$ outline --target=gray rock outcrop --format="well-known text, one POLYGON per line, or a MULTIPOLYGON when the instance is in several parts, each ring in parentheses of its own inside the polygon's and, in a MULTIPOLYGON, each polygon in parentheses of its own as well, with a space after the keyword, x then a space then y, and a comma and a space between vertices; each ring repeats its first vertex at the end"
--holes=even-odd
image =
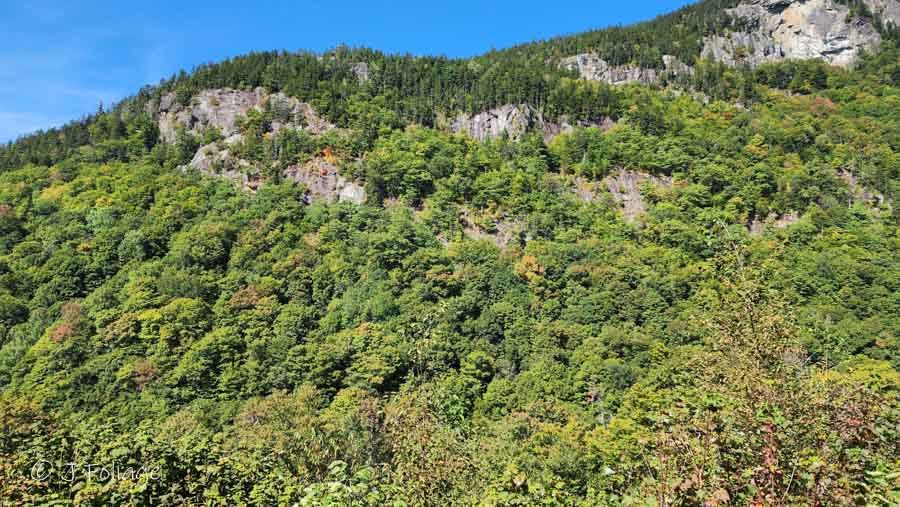
POLYGON ((607 61, 592 53, 584 53, 563 59, 560 63, 560 67, 575 71, 584 79, 603 82, 613 85, 618 85, 632 83, 653 83, 658 81, 658 76, 656 70, 643 68, 631 65, 615 66, 610 65, 607 61))
POLYGON ((675 75, 688 75, 692 76, 694 73, 694 68, 681 61, 676 57, 671 55, 663 55, 662 58, 665 70, 669 73, 675 75))
POLYGON ((666 188, 672 187, 672 179, 668 177, 660 177, 641 172, 625 170, 621 170, 614 174, 607 177, 604 181, 607 189, 613 197, 621 206, 626 221, 635 222, 647 212, 647 204, 642 193, 642 189, 646 184, 666 188))
POLYGON ((896 0, 865 0, 865 2, 871 11, 875 14, 881 16, 884 21, 888 21, 894 23, 895 25, 900 24, 900 1, 896 0))
POLYGON ((557 136, 563 134, 571 133, 576 127, 581 128, 597 128, 603 131, 608 131, 617 124, 610 118, 606 117, 599 121, 586 121, 582 120, 574 121, 567 115, 563 115, 557 121, 553 122, 541 120, 539 126, 545 142, 548 142, 557 136))
POLYGON ((505 135, 514 140, 518 139, 527 132, 531 131, 540 132, 546 141, 561 134, 571 132, 576 127, 588 128, 595 127, 606 130, 614 126, 614 122, 607 117, 598 122, 584 121, 573 121, 567 116, 562 116, 556 121, 550 121, 544 118, 542 114, 527 104, 516 105, 508 104, 494 109, 473 115, 461 114, 456 117, 450 125, 450 130, 455 133, 464 133, 479 141, 498 138, 505 135))
POLYGON ((357 204, 363 204, 366 200, 366 193, 364 187, 356 182, 350 181, 340 175, 336 166, 323 158, 316 158, 311 161, 302 165, 291 166, 284 171, 283 176, 287 179, 301 183, 307 188, 307 202, 322 201, 329 203, 340 202, 351 202, 357 204))
POLYGON ((467 238, 477 241, 485 240, 491 242, 503 250, 514 244, 524 244, 532 239, 527 232, 527 224, 522 220, 505 216, 489 219, 492 225, 490 229, 485 228, 477 217, 478 213, 462 205, 460 209, 459 222, 462 234, 467 238))
POLYGON ((370 76, 369 65, 365 62, 359 62, 351 64, 351 72, 356 76, 360 83, 364 83, 370 80, 370 76))
POLYGON ((210 176, 224 177, 232 180, 249 190, 257 190, 262 182, 259 173, 250 163, 231 154, 226 143, 213 143, 200 147, 189 164, 190 167, 210 176))
POLYGON ((584 53, 561 59, 560 67, 575 71, 584 79, 602 82, 612 85, 621 85, 635 83, 653 84, 659 82, 664 74, 668 73, 673 75, 684 74, 693 74, 693 68, 682 62, 672 55, 663 55, 664 70, 660 70, 632 65, 613 66, 598 55, 593 53, 584 53))
POLYGON ((884 206, 890 207, 890 204, 882 193, 864 187, 854 173, 844 169, 840 169, 838 173, 839 177, 844 181, 850 191, 851 195, 848 205, 852 206, 855 203, 861 203, 877 213, 878 209, 884 206))
MULTIPOLYGON (((317 157, 307 163, 288 167, 282 174, 285 179, 303 184, 307 191, 305 198, 307 204, 316 201, 331 203, 340 202, 350 202, 362 205, 366 200, 366 191, 362 184, 346 179, 340 175, 337 166, 321 157, 317 157)), ((198 150, 188 166, 210 176, 224 177, 233 180, 247 190, 255 191, 263 184, 258 167, 232 153, 229 148, 228 141, 240 136, 235 136, 227 140, 203 146, 198 150)))
POLYGON ((451 126, 451 130, 455 133, 463 132, 479 141, 502 136, 504 133, 515 140, 537 124, 543 125, 543 119, 534 109, 527 105, 513 105, 509 104, 473 116, 462 114, 456 117, 451 126))
MULTIPOLYGON (((200 147, 186 167, 208 175, 230 178, 247 190, 257 190, 262 183, 260 171, 253 163, 240 157, 236 149, 244 140, 237 121, 252 109, 271 112, 267 132, 272 135, 285 128, 301 129, 320 134, 335 127, 318 116, 310 105, 281 93, 267 94, 261 87, 251 92, 227 89, 204 90, 192 98, 188 106, 179 105, 173 92, 163 96, 157 105, 151 106, 159 123, 161 138, 168 143, 175 143, 178 129, 183 127, 193 134, 200 136, 208 129, 216 128, 225 138, 200 147)), ((329 202, 346 201, 361 204, 366 200, 364 187, 340 176, 335 166, 322 158, 316 158, 306 164, 290 167, 282 174, 285 178, 302 183, 307 187, 307 201, 322 200, 329 202)))
POLYGON ((174 144, 178 128, 183 127, 193 134, 200 135, 208 128, 217 128, 226 138, 239 133, 237 119, 245 115, 252 109, 262 111, 268 108, 272 110, 274 119, 271 126, 273 133, 282 127, 305 128, 317 134, 334 127, 318 116, 310 105, 280 93, 268 95, 261 87, 252 91, 244 91, 228 89, 204 90, 192 98, 189 105, 183 106, 177 102, 174 92, 161 97, 158 106, 154 112, 158 122, 161 138, 166 142, 174 144))
POLYGON ((570 189, 579 199, 585 202, 593 202, 597 200, 603 195, 610 195, 613 201, 619 205, 626 221, 630 223, 638 222, 642 216, 646 214, 648 208, 647 203, 642 191, 649 186, 667 189, 672 187, 673 181, 671 177, 665 176, 656 176, 645 172, 621 169, 600 181, 592 180, 580 176, 573 179, 570 189))
POLYGON ((766 231, 771 229, 778 230, 784 229, 800 221, 801 217, 799 213, 795 211, 791 211, 786 214, 780 215, 773 213, 770 214, 764 219, 755 216, 748 226, 749 235, 758 237, 764 235, 766 231))
MULTIPOLYGON (((873 50, 881 44, 881 37, 873 25, 867 20, 851 17, 849 7, 833 0, 750 0, 726 12, 747 27, 747 31, 731 31, 705 37, 702 57, 732 65, 747 64, 752 66, 789 59, 821 59, 830 64, 841 66, 852 66, 862 50, 873 50)), ((900 19, 900 0, 864 0, 871 10, 880 14, 885 20, 896 22, 900 19)))

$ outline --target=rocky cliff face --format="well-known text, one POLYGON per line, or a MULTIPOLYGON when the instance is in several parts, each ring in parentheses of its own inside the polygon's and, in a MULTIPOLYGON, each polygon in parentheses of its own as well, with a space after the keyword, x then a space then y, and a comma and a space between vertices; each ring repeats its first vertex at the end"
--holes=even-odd
POLYGON ((351 70, 358 80, 362 83, 369 81, 370 77, 370 72, 368 63, 364 62, 359 62, 351 64, 351 70))
POLYGON ((658 80, 657 72, 653 69, 646 69, 631 65, 621 66, 612 66, 606 61, 594 54, 580 54, 561 60, 560 66, 567 69, 576 71, 583 79, 599 81, 614 85, 626 84, 635 82, 646 83, 652 83, 658 80))
POLYGON ((633 83, 640 83, 651 84, 659 82, 664 73, 677 74, 693 74, 693 69, 673 56, 664 54, 663 59, 665 70, 661 71, 654 69, 644 68, 632 65, 616 66, 611 65, 597 54, 585 53, 566 58, 560 61, 560 67, 576 71, 584 79, 604 82, 611 85, 621 85, 633 83))
MULTIPOLYGON (((729 31, 725 33, 706 37, 702 57, 732 65, 743 64, 756 65, 788 59, 821 59, 833 65, 848 66, 853 64, 862 50, 875 50, 881 44, 881 37, 869 21, 851 17, 849 8, 832 0, 751 0, 727 11, 731 16, 746 25, 747 31, 729 31)), ((870 9, 887 21, 900 22, 900 0, 865 0, 870 9)))
POLYGON ((764 235, 767 230, 777 230, 784 229, 800 221, 801 216, 797 211, 792 211, 782 215, 770 214, 765 218, 756 217, 749 223, 748 228, 750 235, 758 237, 764 235))
POLYGON ((664 176, 660 177, 641 172, 623 170, 607 177, 604 181, 607 189, 616 201, 621 205, 626 221, 637 222, 647 211, 647 205, 641 190, 647 185, 665 188, 673 186, 671 177, 664 176))
POLYGON ((593 202, 607 195, 611 197, 613 202, 619 205, 625 219, 628 223, 638 223, 648 210, 648 206, 643 191, 651 189, 670 189, 673 185, 673 179, 668 176, 656 176, 645 172, 621 169, 609 175, 600 182, 578 176, 571 181, 570 189, 577 197, 586 202, 593 202))
MULTIPOLYGON (((208 175, 230 178, 248 190, 255 190, 263 184, 259 168, 236 154, 235 147, 244 141, 237 122, 252 109, 271 112, 272 119, 268 133, 273 134, 284 128, 303 129, 315 134, 320 134, 335 127, 318 116, 310 105, 280 93, 268 94, 260 87, 251 92, 227 89, 204 90, 194 97, 188 106, 182 106, 176 102, 174 92, 163 96, 158 104, 150 106, 158 121, 161 137, 166 142, 175 143, 179 127, 199 136, 211 128, 218 129, 225 138, 200 147, 188 166, 208 175)), ((283 174, 284 178, 304 184, 307 189, 307 201, 320 200, 328 202, 346 201, 361 204, 366 200, 366 194, 362 185, 343 178, 334 164, 322 158, 316 158, 306 164, 288 167, 283 174)), ((358 71, 367 73, 367 67, 358 71)))
POLYGON ((467 207, 461 206, 458 219, 464 236, 473 240, 487 240, 497 245, 500 249, 505 250, 512 245, 523 245, 532 239, 526 230, 528 225, 522 220, 514 217, 491 217, 488 221, 491 225, 487 229, 482 223, 485 217, 467 207))
POLYGON ((547 141, 560 134, 571 132, 576 127, 595 127, 607 130, 615 125, 611 120, 606 118, 598 122, 588 122, 584 121, 572 122, 566 115, 555 121, 550 121, 544 118, 542 114, 527 104, 514 105, 510 104, 474 115, 460 114, 450 123, 450 130, 455 133, 465 133, 479 141, 498 138, 503 135, 507 135, 512 139, 518 139, 528 131, 540 132, 547 141))
POLYGON ((851 206, 857 202, 867 207, 876 214, 880 214, 881 208, 892 209, 892 203, 882 194, 869 188, 865 187, 853 173, 844 169, 842 169, 837 173, 847 186, 851 194, 851 196, 847 204, 851 206))
POLYGON ((893 22, 895 24, 900 24, 900 1, 896 0, 866 0, 867 5, 873 13, 881 16, 884 20, 893 22))
MULTIPOLYGON (((881 37, 870 20, 852 16, 848 6, 833 0, 748 0, 726 12, 744 28, 705 37, 701 57, 733 65, 748 64, 752 66, 789 59, 821 59, 833 65, 851 66, 862 50, 875 50, 881 43, 881 37)), ((636 83, 652 84, 660 81, 664 75, 693 74, 692 68, 671 55, 663 55, 664 68, 660 70, 630 65, 614 66, 597 54, 584 53, 565 58, 559 62, 561 67, 576 71, 582 78, 617 85, 636 83)), ((869 10, 884 21, 900 25, 900 0, 863 0, 869 10)))
POLYGON ((236 135, 224 141, 209 144, 199 148, 188 166, 206 174, 226 177, 239 183, 245 188, 256 190, 260 183, 259 171, 249 162, 236 156, 231 152, 231 148, 235 143, 240 141, 240 136, 236 135))
POLYGON ((465 132, 473 138, 480 141, 499 137, 505 133, 511 138, 516 139, 534 126, 543 124, 543 120, 537 111, 527 105, 515 105, 509 104, 471 116, 463 114, 456 117, 451 126, 451 130, 456 133, 465 132))
POLYGON ((286 179, 304 184, 307 189, 307 202, 318 200, 330 203, 339 202, 352 202, 359 205, 366 201, 366 192, 362 185, 346 179, 339 174, 338 169, 335 165, 322 158, 316 158, 306 164, 288 167, 283 175, 286 179))
MULTIPOLYGON (((320 156, 304 164, 290 166, 282 172, 282 177, 286 180, 303 184, 307 189, 306 202, 320 201, 328 203, 347 202, 362 204, 366 201, 367 196, 364 186, 360 183, 349 180, 340 175, 337 165, 320 156)), ((190 167, 208 175, 229 178, 246 189, 255 191, 263 184, 259 168, 232 153, 230 148, 229 139, 203 146, 199 149, 191 162, 190 167)))
POLYGON ((280 93, 268 95, 261 87, 253 91, 245 91, 226 89, 205 90, 196 95, 186 107, 177 103, 175 93, 169 93, 161 98, 157 107, 153 112, 158 121, 161 138, 165 141, 171 143, 175 142, 177 130, 180 126, 194 134, 201 135, 207 128, 217 128, 226 138, 240 133, 235 120, 245 115, 252 109, 262 111, 268 108, 274 111, 276 119, 272 124, 271 128, 274 133, 282 127, 303 128, 318 134, 334 127, 318 116, 310 105, 280 93))

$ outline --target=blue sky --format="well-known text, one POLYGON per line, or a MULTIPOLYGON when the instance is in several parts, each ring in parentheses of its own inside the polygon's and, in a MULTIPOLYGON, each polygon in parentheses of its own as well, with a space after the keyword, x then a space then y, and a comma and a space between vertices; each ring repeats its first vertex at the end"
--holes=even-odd
POLYGON ((189 71, 194 65, 257 50, 279 49, 323 51, 342 43, 354 46, 367 46, 390 52, 468 56, 540 38, 648 19, 691 2, 687 0, 647 0, 627 2, 572 0, 565 2, 518 0, 392 1, 315 1, 151 0, 143 2, 98 0, 3 0, 0 31, 3 35, 3 47, 0 51, 0 143, 36 130, 56 126, 96 110, 98 103, 110 104, 183 68, 189 71))

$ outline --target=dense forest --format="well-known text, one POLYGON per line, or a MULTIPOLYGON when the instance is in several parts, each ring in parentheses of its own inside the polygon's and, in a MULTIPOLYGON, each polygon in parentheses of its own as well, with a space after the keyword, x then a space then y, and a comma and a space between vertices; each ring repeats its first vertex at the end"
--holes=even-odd
POLYGON ((551 506, 898 505, 900 499, 900 238, 900 54, 886 26, 883 47, 848 70, 800 60, 738 69, 698 60, 698 36, 733 24, 722 11, 737 2, 716 0, 698 4, 646 23, 537 42, 467 60, 389 55, 366 49, 339 48, 327 54, 259 52, 180 74, 83 120, 18 140, 0 149, 0 505, 444 505, 551 506), (261 128, 271 110, 241 119, 243 142, 234 149, 257 166, 266 181, 256 191, 184 168, 203 141, 181 131, 177 143, 165 144, 147 106, 171 91, 185 104, 201 89, 224 88, 276 90, 301 99, 340 128, 318 135, 288 128, 271 136, 261 128), (580 127, 547 140, 537 133, 479 141, 443 128, 445 117, 510 103, 529 103, 548 116, 614 120, 611 128, 580 127), (676 54, 697 70, 678 82, 614 87, 577 79, 547 59, 600 48, 615 61, 658 66, 662 54, 676 54), (344 175, 365 183, 365 204, 308 202, 303 185, 279 177, 284 167, 328 153, 344 175), (627 170, 669 183, 641 187, 647 213, 632 221, 608 192, 584 199, 573 187, 597 185, 627 170), (352 68, 355 62, 367 62, 371 78, 361 81, 352 68), (511 227, 517 233, 501 245, 490 234, 511 227), (473 239, 470 221, 488 234, 473 239))

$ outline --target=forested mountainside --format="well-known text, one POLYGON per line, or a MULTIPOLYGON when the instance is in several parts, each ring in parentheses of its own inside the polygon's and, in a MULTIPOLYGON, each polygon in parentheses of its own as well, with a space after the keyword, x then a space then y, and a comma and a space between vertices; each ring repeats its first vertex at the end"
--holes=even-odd
MULTIPOLYGON (((203 90, 228 88, 252 90, 261 86, 272 92, 281 92, 313 105, 318 113, 339 126, 350 126, 363 113, 351 109, 351 104, 373 101, 397 116, 397 122, 436 126, 442 118, 462 112, 475 114, 508 104, 528 104, 554 119, 563 116, 587 122, 621 115, 625 106, 612 84, 643 82, 666 87, 671 81, 719 100, 752 102, 756 85, 807 92, 825 87, 826 71, 815 57, 849 63, 880 47, 896 45, 900 20, 900 0, 751 0, 742 4, 735 0, 706 0, 644 24, 600 30, 529 44, 468 59, 391 55, 368 49, 338 48, 326 54, 271 52, 255 53, 183 72, 120 103, 111 111, 117 116, 138 117, 171 92, 183 106, 203 90), (580 55, 585 65, 571 59, 580 55), (587 82, 577 77, 595 77, 587 82)), ((30 136, 0 150, 0 169, 30 163, 49 165, 62 160, 75 150, 92 142, 90 127, 96 118, 92 116, 40 135, 30 136)), ((893 65, 878 76, 895 83, 900 76, 893 65)), ((155 143, 148 131, 146 144, 155 143)))
POLYGON ((20 139, 0 149, 0 505, 591 505, 897 505, 900 501, 900 293, 900 61, 896 25, 900 3, 893 0, 710 0, 645 23, 541 41, 468 59, 390 55, 367 49, 338 48, 326 54, 259 52, 179 74, 86 119, 20 139))

